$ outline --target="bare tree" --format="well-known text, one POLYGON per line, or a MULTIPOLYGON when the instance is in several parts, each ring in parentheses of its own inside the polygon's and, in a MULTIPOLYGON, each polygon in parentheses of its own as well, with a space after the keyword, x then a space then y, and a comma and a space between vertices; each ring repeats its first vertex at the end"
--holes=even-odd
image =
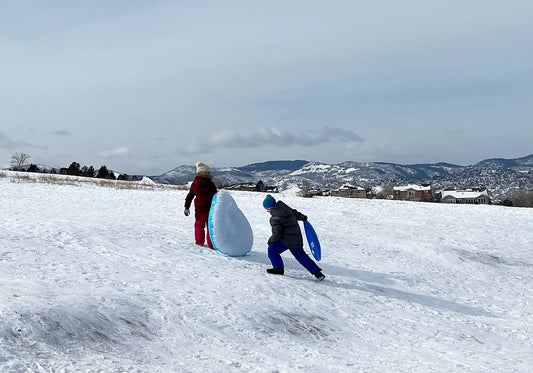
POLYGON ((26 153, 16 153, 12 156, 11 160, 11 164, 13 168, 13 170, 19 171, 23 169, 23 167, 26 163, 30 157, 30 155, 26 153))
POLYGON ((517 190, 515 190, 510 193, 510 199, 512 203, 512 206, 519 207, 533 207, 533 190, 521 189, 517 190))
POLYGON ((378 199, 389 199, 393 197, 394 191, 394 184, 390 182, 384 182, 380 191, 376 194, 375 198, 378 199))

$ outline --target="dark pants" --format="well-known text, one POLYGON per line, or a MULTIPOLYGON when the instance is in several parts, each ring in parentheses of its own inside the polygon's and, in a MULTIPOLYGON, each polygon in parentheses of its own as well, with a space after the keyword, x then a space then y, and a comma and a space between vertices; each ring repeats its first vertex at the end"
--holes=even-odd
POLYGON ((297 248, 288 248, 280 242, 276 242, 269 245, 268 250, 268 256, 274 268, 284 268, 284 264, 280 254, 287 250, 289 250, 299 263, 303 266, 312 274, 313 274, 320 270, 316 263, 305 253, 303 247, 297 248))

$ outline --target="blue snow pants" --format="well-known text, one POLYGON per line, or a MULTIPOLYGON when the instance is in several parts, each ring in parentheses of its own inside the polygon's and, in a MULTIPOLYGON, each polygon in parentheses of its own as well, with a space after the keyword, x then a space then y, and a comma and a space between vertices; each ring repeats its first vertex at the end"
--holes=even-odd
POLYGON ((287 250, 289 250, 299 263, 303 266, 312 274, 313 274, 320 270, 316 263, 305 253, 303 247, 297 248, 288 248, 280 242, 275 242, 270 244, 268 248, 268 256, 274 268, 284 268, 284 264, 280 254, 287 250))

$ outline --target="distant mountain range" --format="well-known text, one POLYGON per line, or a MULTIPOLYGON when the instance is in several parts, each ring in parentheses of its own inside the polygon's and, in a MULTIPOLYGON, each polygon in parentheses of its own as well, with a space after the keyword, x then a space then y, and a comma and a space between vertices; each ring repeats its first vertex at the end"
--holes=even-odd
MULTIPOLYGON (((267 185, 282 187, 292 185, 327 190, 335 189, 347 184, 369 188, 391 184, 398 185, 411 183, 430 184, 437 189, 487 187, 493 200, 498 200, 512 189, 533 189, 533 154, 524 157, 515 159, 488 159, 469 166, 462 166, 446 163, 402 165, 393 163, 375 162, 370 163, 349 161, 336 164, 329 164, 305 160, 283 161, 271 161, 238 167, 212 168, 213 177, 219 184, 226 185, 251 182, 256 184, 260 179, 267 185)), ((195 166, 180 166, 159 176, 150 176, 155 182, 168 184, 183 184, 193 180, 196 170, 195 166)))

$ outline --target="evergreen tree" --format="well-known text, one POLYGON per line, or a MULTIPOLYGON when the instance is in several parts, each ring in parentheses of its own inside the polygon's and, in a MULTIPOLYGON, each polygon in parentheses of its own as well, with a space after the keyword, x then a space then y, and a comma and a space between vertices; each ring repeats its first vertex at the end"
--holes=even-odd
POLYGON ((36 173, 40 172, 40 170, 37 165, 36 165, 32 163, 32 165, 31 163, 29 167, 28 166, 27 172, 32 172, 36 173))
POLYGON ((97 178, 100 178, 105 179, 109 178, 109 172, 106 166, 104 165, 102 165, 99 170, 97 174, 97 178))
POLYGON ((88 166, 90 167, 85 166, 81 168, 82 176, 87 177, 93 178, 95 175, 95 171, 93 166, 88 166))
POLYGON ((75 162, 72 162, 70 166, 69 166, 67 170, 67 174, 70 175, 78 176, 82 175, 81 167, 79 163, 75 162))
POLYGON ((263 181, 261 179, 256 185, 256 191, 262 192, 266 192, 267 188, 263 181))

